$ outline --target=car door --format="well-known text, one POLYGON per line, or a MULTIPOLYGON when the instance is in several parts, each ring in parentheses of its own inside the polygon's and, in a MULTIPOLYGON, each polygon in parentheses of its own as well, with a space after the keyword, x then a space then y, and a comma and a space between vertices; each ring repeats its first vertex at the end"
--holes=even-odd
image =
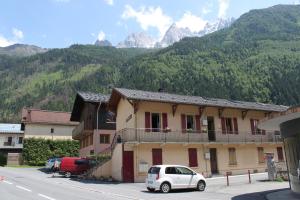
POLYGON ((179 180, 180 183, 177 185, 181 188, 189 188, 194 187, 194 182, 196 181, 193 181, 195 178, 194 172, 189 169, 185 167, 176 167, 179 174, 180 179, 179 180))
POLYGON ((181 183, 180 179, 181 177, 179 173, 178 173, 179 171, 175 168, 177 167, 166 167, 165 172, 166 179, 171 181, 172 187, 173 188, 179 188, 181 187, 180 183, 181 183))

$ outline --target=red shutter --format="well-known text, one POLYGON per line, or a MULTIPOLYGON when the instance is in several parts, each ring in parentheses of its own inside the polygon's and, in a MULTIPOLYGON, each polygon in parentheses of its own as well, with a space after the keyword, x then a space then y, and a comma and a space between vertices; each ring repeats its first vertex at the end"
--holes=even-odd
POLYGON ((195 148, 190 148, 188 149, 189 159, 189 166, 192 167, 196 167, 198 166, 197 153, 197 149, 195 148))
POLYGON ((234 132, 236 134, 238 134, 238 127, 237 118, 233 118, 234 132))
POLYGON ((196 115, 195 117, 196 121, 196 129, 197 133, 201 133, 201 126, 200 115, 196 115))
POLYGON ((255 130, 254 123, 254 119, 250 119, 250 122, 252 135, 255 135, 255 130))
POLYGON ((150 112, 145 112, 145 130, 146 132, 150 132, 150 112))
POLYGON ((181 114, 181 121, 182 133, 186 133, 186 115, 185 114, 181 114))
POLYGON ((162 113, 162 127, 164 131, 168 126, 168 120, 167 113, 162 113))
POLYGON ((226 129, 225 118, 221 117, 221 124, 222 130, 222 134, 226 134, 226 129))
POLYGON ((152 157, 153 165, 162 165, 162 149, 152 149, 152 157))
POLYGON ((283 152, 283 151, 282 147, 277 147, 278 161, 281 162, 279 161, 284 161, 283 152))

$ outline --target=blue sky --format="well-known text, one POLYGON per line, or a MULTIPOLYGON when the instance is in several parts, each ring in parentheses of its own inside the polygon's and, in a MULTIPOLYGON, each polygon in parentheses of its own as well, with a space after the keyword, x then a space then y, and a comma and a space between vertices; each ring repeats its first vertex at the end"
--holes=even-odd
POLYGON ((97 38, 101 39, 105 38, 112 42, 114 45, 123 40, 129 33, 145 31, 155 38, 159 39, 170 25, 174 23, 182 27, 188 27, 196 32, 202 29, 206 22, 210 22, 220 18, 225 18, 232 17, 237 18, 242 14, 252 9, 264 8, 278 4, 298 4, 300 0, 195 0, 101 0, 9 0, 0 2, 0 46, 6 46, 15 43, 21 43, 32 44, 47 48, 62 47, 67 47, 74 43, 87 44, 91 44, 95 42, 97 38))

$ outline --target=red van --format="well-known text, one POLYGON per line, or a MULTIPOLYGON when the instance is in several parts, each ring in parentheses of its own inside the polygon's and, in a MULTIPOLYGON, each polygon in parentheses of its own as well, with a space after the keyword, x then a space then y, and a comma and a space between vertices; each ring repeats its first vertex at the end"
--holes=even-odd
POLYGON ((90 159, 83 158, 77 157, 63 157, 61 161, 59 173, 64 175, 64 176, 68 178, 72 176, 73 175, 79 175, 83 173, 88 170, 91 166, 90 161, 90 159))

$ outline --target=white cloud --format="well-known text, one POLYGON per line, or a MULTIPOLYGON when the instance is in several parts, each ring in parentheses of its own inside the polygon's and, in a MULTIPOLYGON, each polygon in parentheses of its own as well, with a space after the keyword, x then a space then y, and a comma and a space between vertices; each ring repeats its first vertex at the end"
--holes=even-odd
POLYGON ((104 0, 107 4, 112 6, 114 4, 114 0, 104 0))
POLYGON ((0 36, 0 47, 4 47, 14 44, 15 42, 6 38, 1 35, 0 36))
POLYGON ((206 3, 203 7, 201 11, 203 15, 205 15, 212 12, 212 8, 213 4, 211 2, 207 2, 209 3, 206 3))
POLYGON ((24 37, 24 35, 22 31, 16 28, 13 28, 12 31, 12 37, 10 38, 4 37, 4 36, 0 34, 0 47, 4 47, 7 46, 20 42, 24 37))
POLYGON ((105 33, 102 31, 101 30, 98 34, 97 38, 100 42, 101 41, 105 39, 105 33))
POLYGON ((180 20, 176 22, 176 24, 178 27, 185 28, 187 27, 188 28, 193 32, 198 32, 203 29, 206 23, 206 21, 202 19, 202 18, 192 14, 192 13, 188 11, 189 12, 185 12, 181 19, 178 19, 180 20))
POLYGON ((231 0, 218 0, 219 5, 218 18, 225 18, 226 16, 230 1, 231 0))
POLYGON ((18 40, 23 39, 24 36, 22 31, 16 28, 13 28, 12 31, 13 34, 15 39, 18 40))
POLYGON ((300 0, 295 0, 294 3, 294 5, 299 5, 300 4, 300 0))
POLYGON ((167 29, 169 28, 173 21, 172 18, 165 14, 164 14, 162 9, 158 6, 159 7, 151 7, 153 6, 146 7, 142 7, 138 10, 133 9, 130 5, 126 5, 124 11, 122 15, 122 19, 128 19, 132 18, 136 20, 144 31, 148 30, 148 28, 152 27, 156 28, 159 32, 160 39, 161 38, 162 38, 167 29))

